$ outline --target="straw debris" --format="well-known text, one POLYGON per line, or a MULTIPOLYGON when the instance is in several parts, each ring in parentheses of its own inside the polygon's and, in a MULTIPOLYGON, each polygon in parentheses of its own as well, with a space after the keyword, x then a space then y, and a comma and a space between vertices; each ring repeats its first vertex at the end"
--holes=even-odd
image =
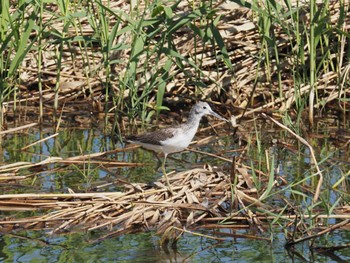
MULTIPOLYGON (((217 31, 227 51, 227 60, 232 65, 228 67, 220 57, 223 50, 212 42, 208 43, 194 33, 203 29, 199 19, 194 20, 192 25, 179 25, 176 30, 171 28, 169 33, 172 37, 173 51, 183 58, 192 58, 183 62, 182 68, 174 64, 168 69, 169 79, 166 84, 166 96, 179 97, 190 97, 200 93, 205 98, 225 100, 235 106, 244 108, 247 104, 257 78, 260 86, 254 91, 254 110, 259 111, 268 108, 284 112, 293 107, 298 97, 307 95, 312 87, 308 81, 296 84, 292 73, 302 69, 296 68, 301 59, 308 61, 310 55, 307 45, 301 47, 295 40, 294 32, 289 32, 286 27, 294 28, 298 26, 308 28, 311 22, 307 4, 293 2, 292 8, 300 11, 300 26, 289 16, 282 20, 283 24, 275 24, 270 30, 271 36, 266 37, 275 39, 275 51, 272 46, 262 57, 260 53, 265 49, 263 41, 264 37, 262 30, 259 26, 259 16, 250 9, 228 2, 222 1, 214 4, 212 12, 219 18, 216 25, 217 31), (191 84, 191 79, 196 79, 206 87, 198 92, 195 84, 191 84), (305 55, 304 59, 297 56, 298 52, 305 55), (194 68, 193 64, 200 65, 198 69, 194 68), (195 73, 200 70, 200 79, 195 73)), ((46 105, 52 105, 54 101, 66 108, 77 108, 76 100, 84 102, 78 108, 87 107, 87 111, 95 110, 102 111, 101 105, 105 100, 105 81, 109 83, 114 93, 125 99, 136 91, 123 90, 123 84, 130 69, 126 67, 128 60, 137 60, 137 68, 143 69, 134 72, 137 92, 144 90, 146 83, 154 81, 152 77, 157 76, 155 71, 164 68, 168 60, 169 53, 158 57, 153 54, 157 47, 157 38, 148 40, 145 50, 149 50, 151 55, 143 53, 136 58, 132 57, 133 40, 127 26, 134 27, 138 20, 131 22, 116 14, 128 14, 132 8, 128 2, 119 1, 109 3, 110 10, 114 10, 115 14, 106 13, 105 18, 110 21, 108 31, 112 33, 114 25, 120 23, 118 31, 124 32, 114 39, 116 52, 107 54, 112 62, 108 67, 102 39, 99 47, 82 39, 96 39, 99 34, 87 18, 80 18, 70 25, 64 25, 64 19, 58 19, 52 24, 52 11, 58 12, 59 8, 53 4, 48 5, 43 15, 43 24, 49 24, 49 32, 57 29, 59 33, 67 27, 68 41, 54 41, 50 38, 42 39, 44 48, 42 52, 43 62, 39 67, 35 58, 38 56, 37 49, 30 50, 19 67, 20 74, 20 99, 6 102, 5 106, 11 108, 17 103, 17 108, 23 103, 28 106, 42 99, 46 105), (42 94, 36 90, 40 72, 43 89, 42 94), (61 50, 62 64, 60 69, 57 64, 57 50, 61 50), (118 45, 123 45, 125 49, 119 50, 118 45), (79 25, 79 30, 74 25, 79 25)), ((318 71, 315 85, 319 98, 325 98, 325 102, 318 102, 314 107, 321 107, 330 102, 349 94, 347 87, 349 67, 345 60, 346 54, 346 38, 343 34, 340 49, 326 46, 317 47, 317 56, 318 62, 324 55, 324 49, 329 53, 329 58, 337 58, 337 70, 328 62, 318 71)), ((340 1, 330 1, 327 11, 328 28, 346 33, 349 25, 348 4, 342 10, 340 1), (340 30, 337 26, 341 21, 343 26, 340 30), (339 18, 343 16, 344 22, 339 18)), ((197 2, 193 7, 187 3, 181 3, 172 11, 174 23, 184 17, 189 12, 196 12, 197 2)), ((145 14, 144 19, 154 19, 148 12, 147 8, 142 1, 138 7, 139 12, 145 14)), ((330 43, 339 41, 338 37, 327 30, 324 34, 330 43)), ((74 6, 76 13, 85 12, 89 15, 87 6, 74 6)), ((37 113, 37 107, 26 107, 26 112, 37 113)), ((278 1, 285 14, 290 13, 282 1, 278 1)), ((154 102, 157 91, 155 87, 149 100, 154 102)), ((162 4, 170 9, 172 2, 162 4)), ((14 5, 9 12, 14 12, 18 9, 14 5)), ((93 14, 93 19, 101 14, 93 14)), ((152 28, 144 27, 144 32, 152 28)), ((11 115, 12 111, 7 111, 7 116, 11 115)), ((268 9, 262 5, 261 10, 268 9)))
MULTIPOLYGON (((101 229, 108 229, 112 232, 108 236, 144 230, 153 230, 173 238, 177 237, 182 232, 174 229, 192 229, 207 222, 206 219, 215 219, 215 223, 211 221, 212 226, 220 226, 220 221, 239 215, 232 205, 236 202, 232 198, 236 199, 250 211, 250 218, 253 213, 245 206, 252 205, 259 207, 266 206, 254 197, 254 192, 245 193, 243 176, 239 176, 240 183, 235 186, 235 195, 232 195, 232 185, 228 176, 219 170, 212 167, 194 169, 170 175, 170 182, 175 193, 174 197, 167 191, 163 177, 155 183, 155 188, 145 185, 125 185, 125 190, 121 192, 83 193, 53 194, 9 194, 0 196, 0 209, 4 211, 37 211, 44 214, 22 219, 4 218, 0 223, 3 232, 10 228, 41 229, 51 229, 51 233, 59 233, 71 230, 77 227, 84 230, 91 231, 101 229)), ((250 219, 243 216, 240 221, 245 223, 250 219)))
MULTIPOLYGON (((49 230, 51 234, 57 234, 74 231, 93 231, 99 235, 95 242, 114 236, 144 231, 154 231, 161 236, 161 241, 166 247, 171 242, 176 242, 184 232, 199 235, 203 235, 195 232, 197 228, 206 229, 212 229, 212 235, 206 237, 218 240, 229 237, 265 238, 261 236, 268 228, 268 224, 284 221, 288 228, 309 218, 316 221, 334 218, 345 220, 338 227, 344 227, 350 218, 346 211, 347 207, 334 209, 334 214, 329 215, 323 210, 314 211, 318 215, 306 214, 285 200, 286 206, 272 207, 273 199, 277 202, 281 202, 275 193, 285 184, 285 179, 275 175, 272 181, 269 175, 257 170, 253 170, 241 163, 241 160, 236 160, 231 168, 236 170, 229 175, 219 168, 209 166, 176 173, 169 173, 169 180, 175 195, 171 194, 165 184, 165 179, 161 178, 152 185, 125 183, 121 192, 114 192, 76 193, 70 190, 66 193, 14 194, 6 194, 0 195, 0 210, 8 212, 18 212, 13 217, 9 216, 0 218, 0 232, 5 233, 12 233, 16 230, 49 230), (244 228, 257 229, 258 236, 246 235, 215 231, 222 228, 236 230, 244 228), (258 176, 263 187, 259 190, 253 182, 252 173, 258 176), (19 218, 18 213, 33 211, 35 215, 19 218)), ((291 243, 332 231, 332 225, 319 233, 311 231, 310 235, 290 240, 291 243)))

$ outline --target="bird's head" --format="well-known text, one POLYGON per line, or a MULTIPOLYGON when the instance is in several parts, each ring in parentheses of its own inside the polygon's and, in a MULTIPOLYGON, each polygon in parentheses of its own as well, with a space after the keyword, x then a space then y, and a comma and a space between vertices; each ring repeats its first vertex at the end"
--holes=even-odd
POLYGON ((200 118, 205 115, 211 115, 219 119, 227 121, 226 119, 222 117, 218 114, 214 112, 211 108, 208 103, 200 101, 201 102, 197 102, 193 107, 191 111, 197 116, 200 118))

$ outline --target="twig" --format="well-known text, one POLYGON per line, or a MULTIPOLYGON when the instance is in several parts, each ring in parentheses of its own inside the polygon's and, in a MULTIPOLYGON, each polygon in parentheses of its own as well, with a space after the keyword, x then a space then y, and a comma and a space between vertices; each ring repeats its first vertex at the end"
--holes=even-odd
POLYGON ((212 157, 222 160, 227 162, 232 163, 232 160, 229 159, 224 157, 220 156, 207 152, 205 152, 193 149, 194 148, 188 148, 186 149, 192 152, 198 153, 212 157))
POLYGON ((38 125, 38 123, 32 123, 30 124, 29 124, 21 126, 7 130, 1 131, 0 134, 1 135, 9 133, 12 133, 16 131, 25 129, 38 125))
POLYGON ((295 133, 289 128, 267 115, 263 113, 262 112, 262 116, 272 121, 280 127, 286 130, 297 138, 298 140, 309 148, 312 159, 317 171, 317 173, 319 176, 319 180, 317 185, 316 190, 314 197, 313 202, 316 202, 318 200, 320 193, 321 188, 323 181, 323 176, 319 168, 314 152, 312 147, 306 140, 295 133))
POLYGON ((30 148, 30 147, 42 142, 50 139, 57 136, 58 135, 60 134, 58 133, 56 133, 52 135, 37 141, 33 143, 28 145, 21 148, 21 150, 24 150, 30 148))
POLYGON ((173 226, 172 228, 179 231, 185 232, 189 234, 196 235, 198 236, 207 238, 216 240, 223 241, 228 240, 224 238, 219 238, 207 235, 206 235, 199 233, 198 233, 184 229, 183 229, 173 226))
POLYGON ((350 219, 347 219, 324 230, 316 234, 307 236, 293 241, 287 243, 286 246, 291 246, 304 241, 318 237, 330 232, 334 230, 344 226, 350 223, 350 219))

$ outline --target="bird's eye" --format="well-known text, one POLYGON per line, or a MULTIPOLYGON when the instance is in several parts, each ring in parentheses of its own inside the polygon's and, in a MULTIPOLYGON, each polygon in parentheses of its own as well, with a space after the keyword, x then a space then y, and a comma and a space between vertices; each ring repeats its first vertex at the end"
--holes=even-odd
POLYGON ((206 106, 203 106, 203 109, 206 109, 206 106))

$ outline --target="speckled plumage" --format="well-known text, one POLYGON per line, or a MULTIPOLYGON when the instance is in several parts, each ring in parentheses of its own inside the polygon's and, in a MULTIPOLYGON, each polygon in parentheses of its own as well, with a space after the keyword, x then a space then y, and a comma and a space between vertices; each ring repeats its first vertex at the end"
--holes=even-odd
POLYGON ((176 129, 175 127, 171 128, 165 128, 155 131, 138 135, 134 136, 131 136, 127 137, 127 140, 131 142, 139 142, 148 143, 156 145, 162 145, 161 142, 173 136, 176 129))

